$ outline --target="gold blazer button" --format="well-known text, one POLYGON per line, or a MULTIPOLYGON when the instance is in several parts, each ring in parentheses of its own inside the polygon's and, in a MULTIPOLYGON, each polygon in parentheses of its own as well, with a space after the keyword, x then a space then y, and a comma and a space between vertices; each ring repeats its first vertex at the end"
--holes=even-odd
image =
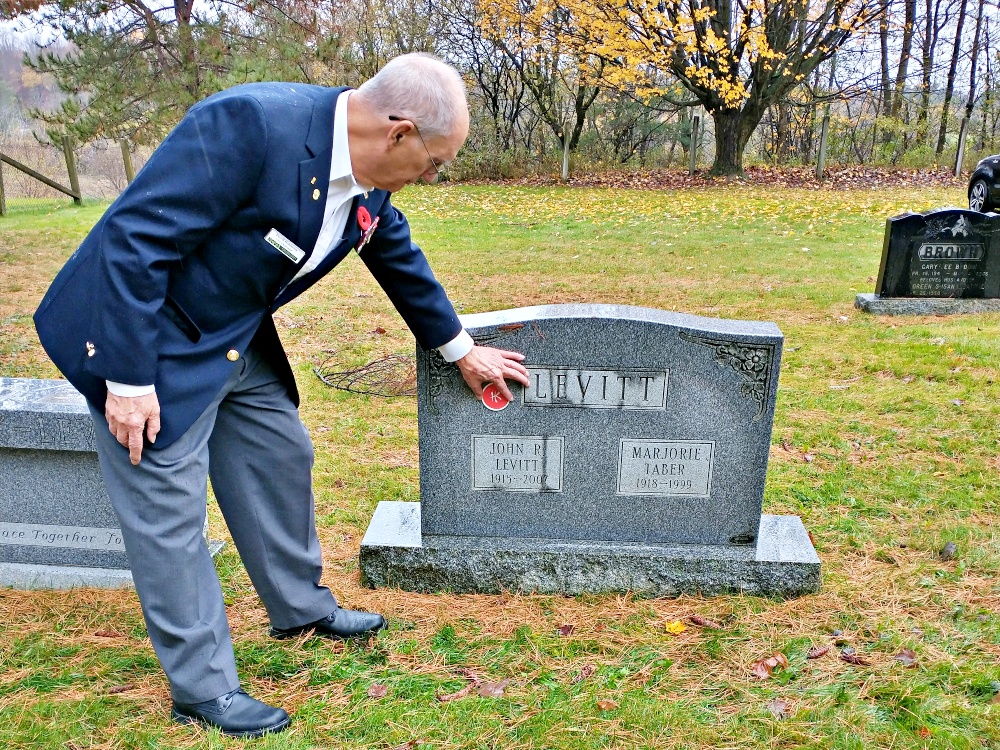
POLYGON ((321 194, 321 191, 317 188, 313 190, 312 194, 312 198, 314 201, 319 199, 321 194))
POLYGON ((95 355, 96 351, 95 345, 91 342, 87 341, 86 344, 87 357, 92 357, 95 355))
POLYGON ((234 362, 238 360, 240 356, 239 352, 234 349, 228 350, 227 357, 228 361, 234 362))

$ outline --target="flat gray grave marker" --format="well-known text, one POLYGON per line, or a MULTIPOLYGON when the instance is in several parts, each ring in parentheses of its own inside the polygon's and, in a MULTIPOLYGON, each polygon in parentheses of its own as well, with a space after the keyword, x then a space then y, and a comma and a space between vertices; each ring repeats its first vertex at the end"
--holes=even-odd
MULTIPOLYGON (((94 442, 93 424, 84 398, 67 381, 0 378, 0 584, 20 588, 120 587, 131 585, 131 576, 118 523, 105 490, 94 442)), ((222 544, 212 541, 210 548, 216 553, 222 544)))
POLYGON ((421 503, 380 503, 361 548, 362 575, 370 585, 394 585, 414 590, 495 591, 510 589, 572 593, 625 590, 651 595, 671 595, 686 591, 795 594, 819 588, 819 562, 801 522, 794 517, 762 516, 761 511, 783 337, 774 324, 710 319, 641 308, 605 305, 554 305, 467 316, 462 321, 477 342, 524 352, 530 381, 526 388, 513 383, 514 402, 489 408, 471 394, 454 365, 447 364, 434 352, 418 351, 418 394, 421 503))

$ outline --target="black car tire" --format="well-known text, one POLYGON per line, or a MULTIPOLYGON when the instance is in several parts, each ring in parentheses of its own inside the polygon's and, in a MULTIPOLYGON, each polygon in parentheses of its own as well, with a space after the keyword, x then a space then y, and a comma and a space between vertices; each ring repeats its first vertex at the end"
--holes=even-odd
POLYGON ((990 193, 988 183, 983 179, 976 179, 969 188, 969 206, 972 211, 987 212, 992 211, 994 207, 990 198, 990 193))

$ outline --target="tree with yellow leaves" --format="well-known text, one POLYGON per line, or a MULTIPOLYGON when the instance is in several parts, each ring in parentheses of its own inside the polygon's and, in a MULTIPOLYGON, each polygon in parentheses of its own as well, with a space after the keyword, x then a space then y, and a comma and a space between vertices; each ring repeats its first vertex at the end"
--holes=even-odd
MULTIPOLYGON (((631 0, 537 0, 534 12, 542 17, 561 11, 574 20, 573 28, 563 39, 564 47, 604 59, 603 80, 608 84, 632 89, 645 98, 667 93, 662 74, 670 73, 709 113, 715 124, 716 153, 713 174, 740 174, 744 149, 766 110, 800 85, 853 36, 870 28, 885 5, 877 0, 631 0)), ((524 4, 525 0, 488 0, 494 4, 524 4)))

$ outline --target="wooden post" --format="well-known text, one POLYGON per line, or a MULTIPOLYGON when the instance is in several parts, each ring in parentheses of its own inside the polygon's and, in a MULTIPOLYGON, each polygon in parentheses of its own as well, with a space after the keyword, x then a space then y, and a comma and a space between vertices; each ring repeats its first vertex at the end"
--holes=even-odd
POLYGON ((830 108, 828 104, 821 125, 821 134, 816 171, 816 178, 822 180, 824 175, 826 157, 828 142, 828 135, 830 120, 830 108))
POLYGON ((961 174, 964 157, 965 145, 968 132, 969 121, 968 118, 963 118, 959 138, 954 171, 954 176, 958 178, 961 174))
POLYGON ((7 216, 7 210, 3 178, 3 163, 0 161, 0 216, 7 216))
MULTIPOLYGON (((828 137, 831 106, 829 100, 825 106, 824 116, 821 127, 821 136, 816 174, 817 179, 823 179, 828 141, 828 137)), ((837 59, 835 53, 830 60, 830 64, 827 94, 834 90, 836 63, 837 59)))
POLYGON ((694 115, 692 118, 691 136, 689 154, 689 175, 695 174, 696 168, 698 143, 699 137, 700 115, 694 115))
POLYGON ((75 205, 82 205, 82 195, 80 188, 75 162, 71 140, 69 136, 64 136, 63 141, 63 150, 66 161, 70 185, 70 187, 74 194, 73 198, 75 205))
POLYGON ((127 183, 131 183, 135 179, 135 174, 130 151, 128 140, 122 137, 119 142, 122 154, 127 183))
POLYGON ((569 172, 569 127, 568 124, 563 127, 563 141, 562 178, 562 182, 566 182, 568 180, 569 172))

